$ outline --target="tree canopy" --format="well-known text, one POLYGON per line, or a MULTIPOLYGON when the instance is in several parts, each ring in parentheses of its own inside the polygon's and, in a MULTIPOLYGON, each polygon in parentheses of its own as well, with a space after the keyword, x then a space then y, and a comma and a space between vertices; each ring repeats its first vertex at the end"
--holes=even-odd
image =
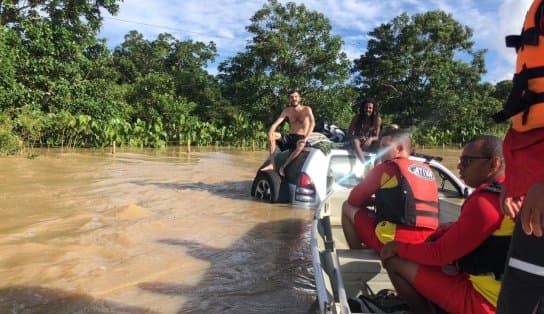
POLYGON ((469 27, 462 25, 443 11, 431 11, 411 16, 403 14, 369 32, 370 38, 366 52, 356 59, 353 70, 356 75, 355 82, 363 95, 370 95, 381 103, 381 112, 387 115, 398 124, 435 133, 441 131, 452 133, 442 135, 446 141, 462 141, 482 128, 488 127, 492 123, 487 114, 497 109, 499 105, 496 99, 490 96, 492 89, 479 83, 485 71, 484 55, 486 50, 474 50, 473 33, 469 27))
POLYGON ((218 75, 211 75, 206 68, 218 58, 216 43, 178 39, 169 33, 160 34, 153 40, 134 30, 126 34, 123 42, 111 50, 97 35, 102 23, 102 12, 117 13, 119 0, 64 0, 0 1, 0 65, 3 71, 0 81, 0 155, 36 145, 98 147, 114 144, 120 145, 162 147, 168 143, 206 145, 214 144, 260 147, 266 146, 266 129, 288 103, 287 90, 300 89, 304 103, 311 106, 315 115, 345 128, 354 112, 351 105, 357 98, 374 98, 380 103, 383 120, 414 130, 417 144, 459 143, 479 133, 504 133, 505 126, 492 124, 490 117, 506 99, 512 86, 511 81, 503 81, 494 85, 480 81, 485 71, 484 50, 475 50, 471 30, 442 11, 433 11, 410 16, 403 14, 369 32, 370 39, 366 50, 352 63, 342 49, 343 39, 333 33, 330 22, 325 15, 292 2, 282 4, 275 0, 270 0, 251 17, 246 28, 252 36, 244 50, 221 62, 218 75))
POLYGON ((342 49, 342 39, 337 35, 332 35, 330 22, 323 14, 309 10, 304 6, 290 2, 284 5, 275 0, 271 0, 250 19, 251 23, 246 28, 253 36, 242 52, 222 63, 219 67, 219 77, 223 87, 225 97, 253 118, 270 123, 275 120, 287 102, 287 92, 291 89, 299 89, 303 95, 303 102, 311 105, 316 115, 324 115, 333 120, 343 113, 352 95, 345 83, 349 75, 350 62, 342 49))

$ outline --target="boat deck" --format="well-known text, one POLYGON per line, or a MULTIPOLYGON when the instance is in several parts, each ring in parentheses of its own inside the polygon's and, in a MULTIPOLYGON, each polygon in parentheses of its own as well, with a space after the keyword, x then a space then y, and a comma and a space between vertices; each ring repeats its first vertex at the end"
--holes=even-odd
POLYGON ((342 230, 341 223, 341 210, 342 204, 347 198, 350 190, 343 190, 335 193, 329 200, 331 213, 330 217, 332 234, 337 255, 339 259, 341 272, 345 290, 348 298, 363 294, 375 293, 382 289, 393 289, 393 288, 386 271, 382 266, 379 256, 374 250, 365 248, 353 250, 349 249, 342 230))

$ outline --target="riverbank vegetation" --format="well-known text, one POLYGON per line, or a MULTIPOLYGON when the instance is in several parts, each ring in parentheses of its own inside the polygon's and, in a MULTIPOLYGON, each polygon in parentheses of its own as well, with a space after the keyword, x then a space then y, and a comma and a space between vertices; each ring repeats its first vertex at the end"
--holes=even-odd
POLYGON ((118 0, 85 1, 73 0, 45 0, 41 1, 0 1, 0 102, 0 156, 38 146, 73 147, 104 147, 108 146, 161 147, 168 145, 226 145, 261 149, 266 146, 266 130, 287 103, 287 90, 294 88, 302 90, 304 103, 311 105, 315 116, 345 128, 354 112, 353 103, 359 98, 373 97, 379 103, 384 123, 395 123, 412 130, 417 144, 432 145, 462 143, 472 136, 483 133, 503 134, 507 126, 494 124, 489 116, 502 106, 511 87, 509 80, 493 84, 482 82, 482 75, 486 73, 483 50, 475 50, 471 29, 458 23, 452 16, 441 11, 432 11, 412 16, 403 14, 369 32, 368 48, 356 59, 351 61, 342 50, 343 39, 334 34, 327 16, 294 3, 281 4, 276 0, 270 0, 254 14, 246 28, 252 36, 244 50, 220 63, 216 76, 205 70, 218 56, 215 44, 178 39, 167 32, 147 40, 137 31, 129 32, 122 43, 110 50, 105 40, 98 37, 104 10, 112 14, 118 11, 118 0))

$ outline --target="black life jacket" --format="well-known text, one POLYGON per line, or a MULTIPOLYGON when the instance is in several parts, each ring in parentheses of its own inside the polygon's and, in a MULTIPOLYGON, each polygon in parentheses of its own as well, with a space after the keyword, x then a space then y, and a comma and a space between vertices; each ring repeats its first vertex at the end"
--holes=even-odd
MULTIPOLYGON (((378 221, 385 221, 417 227, 423 227, 435 230, 439 225, 439 212, 437 186, 436 181, 431 168, 426 164, 405 158, 401 158, 387 161, 397 166, 400 172, 400 182, 394 182, 397 184, 385 184, 382 182, 381 188, 375 193, 376 197, 375 203, 376 207, 376 213, 378 221)), ((396 180, 395 175, 390 180, 396 180)))
MULTIPOLYGON (((495 230, 491 236, 470 253, 456 261, 457 265, 461 271, 474 275, 480 275, 494 273, 495 279, 500 280, 503 274, 510 242, 514 226, 514 221, 508 217, 504 216, 499 229, 495 230)), ((499 182, 494 182, 486 186, 480 188, 473 192, 470 197, 480 193, 495 193, 498 199, 501 187, 499 182)))
POLYGON ((513 79, 513 87, 503 110, 493 116, 493 119, 497 122, 503 122, 512 116, 512 128, 519 132, 525 132, 537 128, 544 127, 544 0, 534 0, 526 15, 521 35, 512 35, 506 37, 506 46, 515 48, 517 53, 516 68, 516 72, 513 79))

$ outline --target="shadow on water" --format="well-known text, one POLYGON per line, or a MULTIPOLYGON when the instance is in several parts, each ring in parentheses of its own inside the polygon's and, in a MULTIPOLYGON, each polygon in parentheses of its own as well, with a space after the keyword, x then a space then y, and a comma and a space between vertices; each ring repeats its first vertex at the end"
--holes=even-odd
POLYGON ((222 182, 213 184, 201 182, 191 183, 166 183, 160 182, 138 181, 133 181, 129 183, 142 186, 155 186, 162 189, 181 190, 204 191, 212 193, 214 195, 229 199, 242 200, 247 200, 251 199, 250 192, 252 181, 240 181, 222 182))
POLYGON ((120 303, 96 299, 89 295, 72 293, 58 289, 53 289, 36 286, 16 286, 0 289, 0 313, 109 313, 152 314, 157 313, 148 309, 132 306, 125 305, 120 303))
POLYGON ((222 249, 214 248, 213 245, 180 239, 160 239, 159 243, 182 248, 189 255, 208 262, 210 266, 197 285, 186 285, 174 282, 151 282, 141 283, 139 287, 151 292, 173 296, 183 296, 187 301, 177 313, 316 313, 315 288, 311 267, 311 257, 309 249, 308 228, 308 221, 296 219, 278 221, 258 224, 228 248, 222 249))

